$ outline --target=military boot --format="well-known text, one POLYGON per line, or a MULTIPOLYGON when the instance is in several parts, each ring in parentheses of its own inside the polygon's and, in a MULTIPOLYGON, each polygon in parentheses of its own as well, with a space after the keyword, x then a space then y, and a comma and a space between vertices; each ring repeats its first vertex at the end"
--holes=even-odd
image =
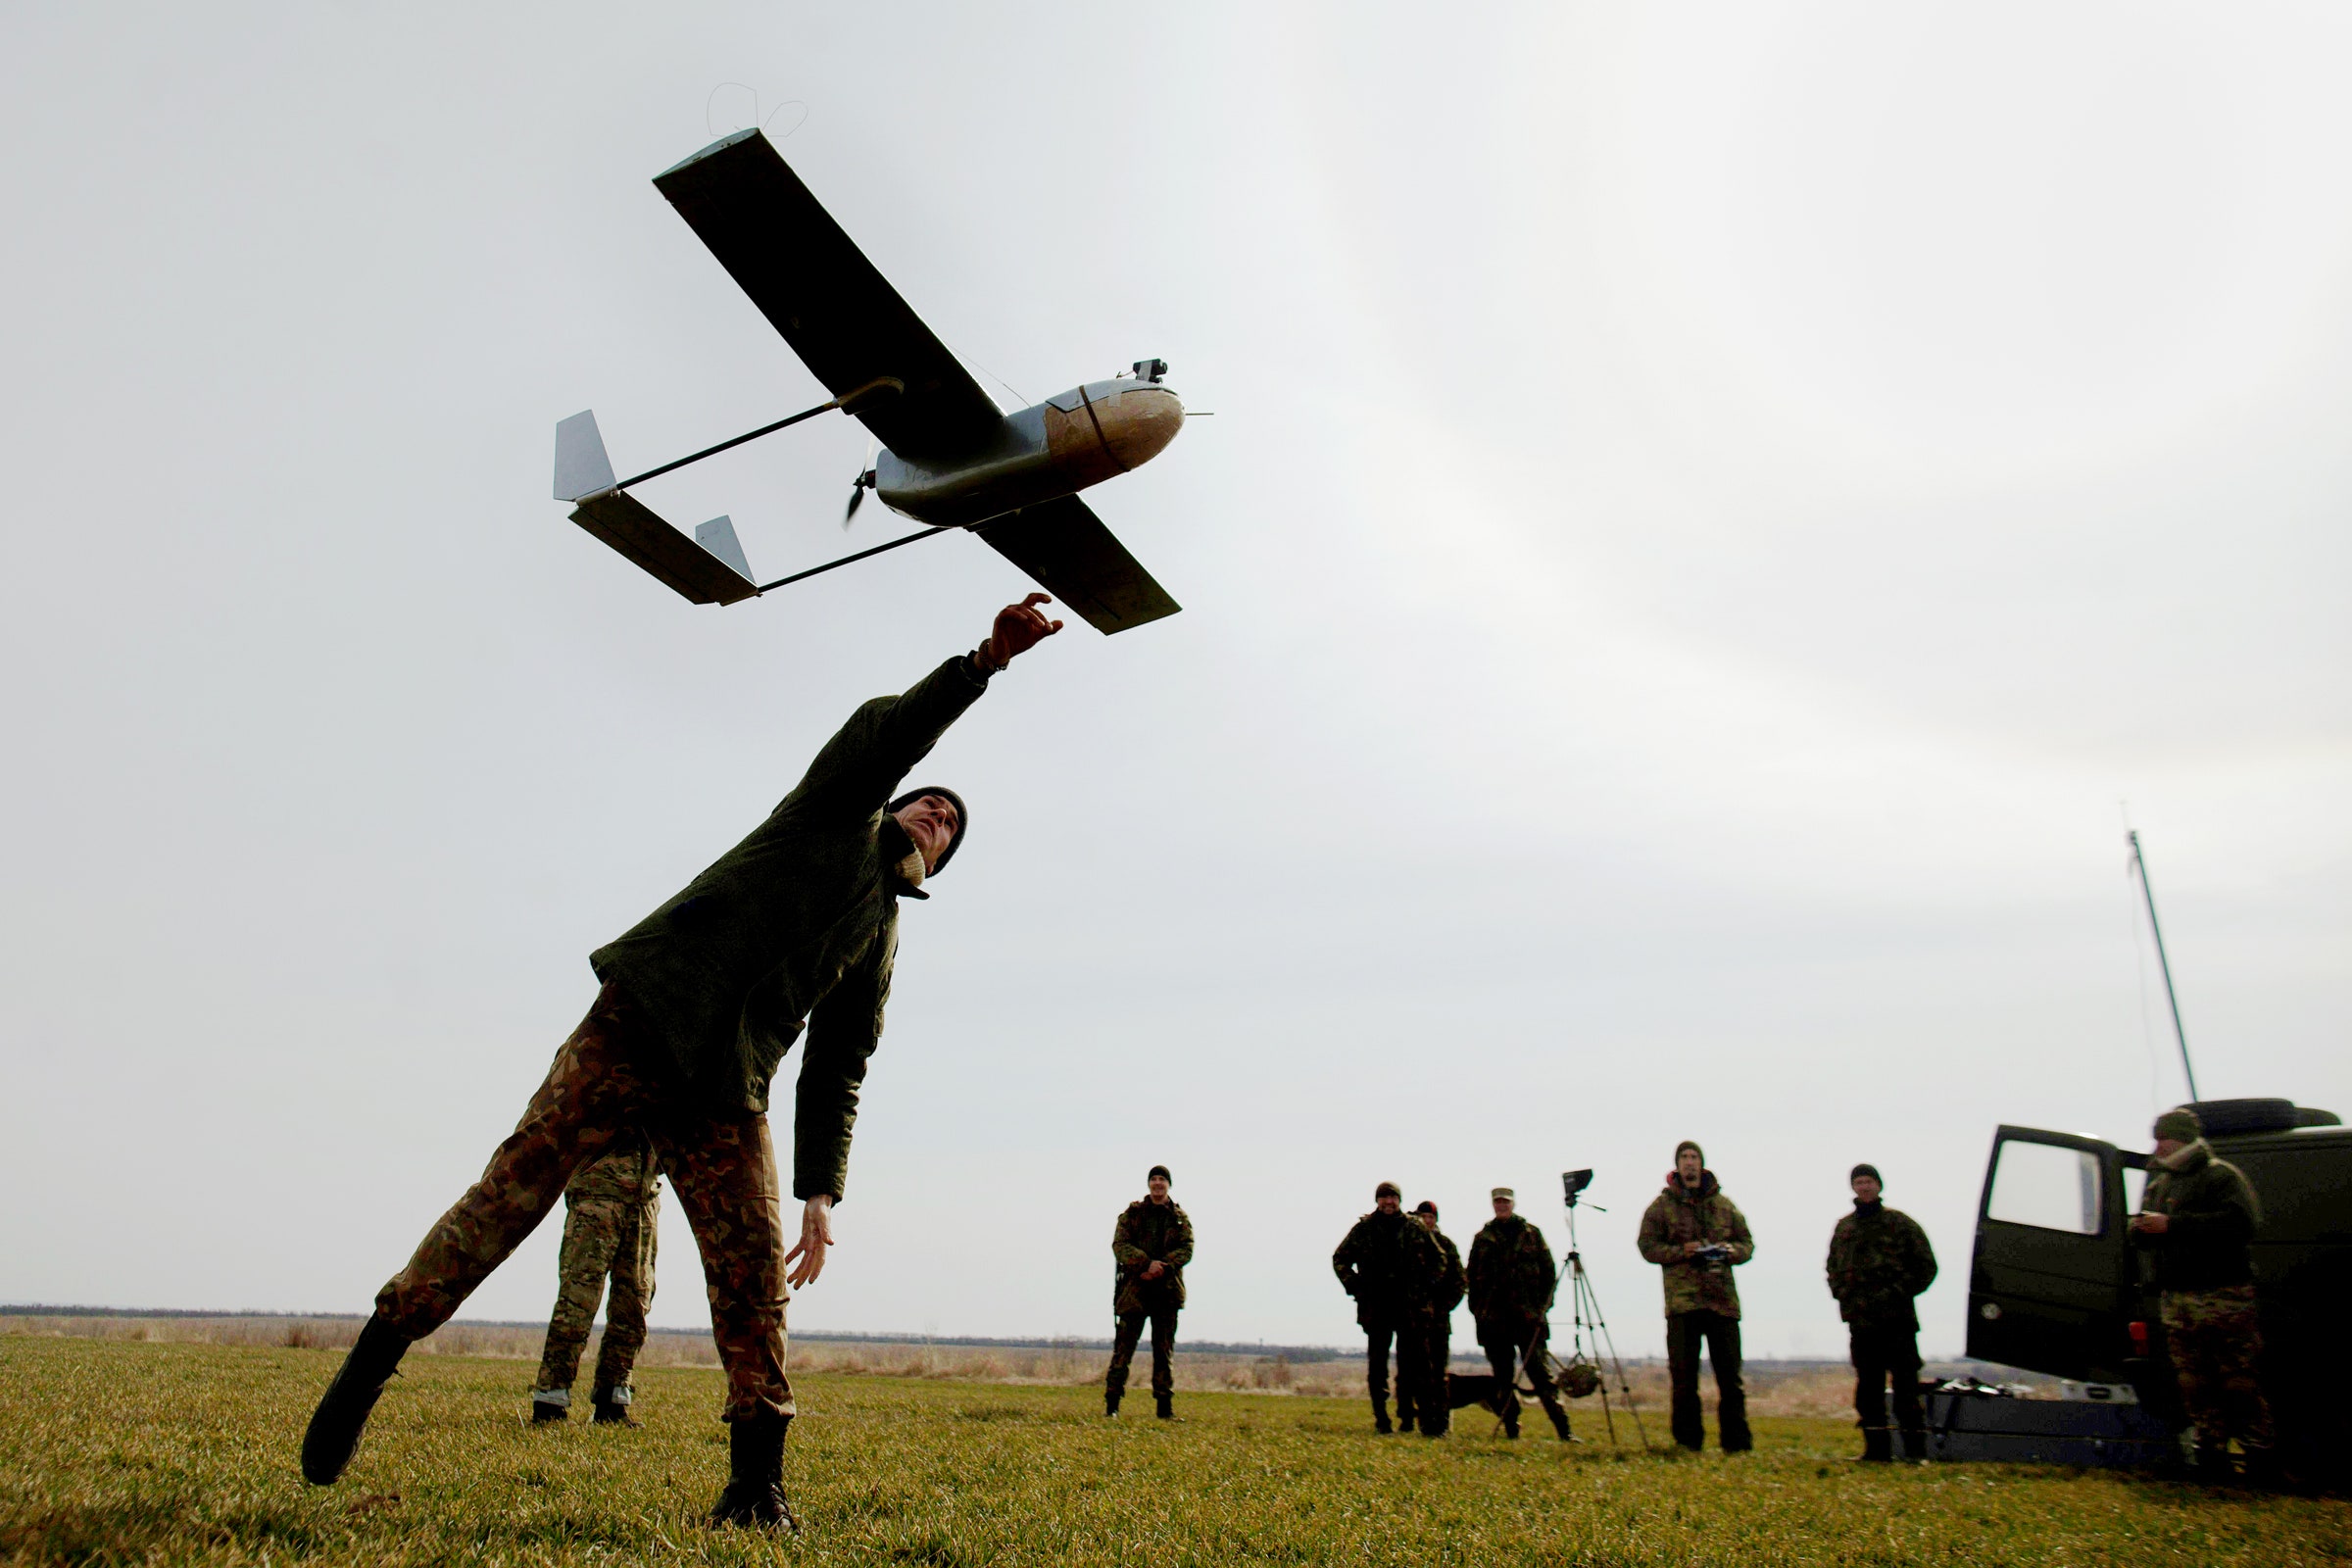
POLYGON ((1123 1390, 1112 1388, 1106 1388, 1104 1396, 1104 1414, 1106 1418, 1116 1418, 1119 1413, 1123 1396, 1123 1390))
POLYGON ((1555 1429, 1558 1439, 1564 1443, 1573 1441, 1569 1419, 1564 1409, 1555 1406, 1547 1408, 1547 1412, 1555 1429))
POLYGON ((1394 1431, 1389 1412, 1387 1398, 1383 1396, 1372 1396, 1371 1399, 1374 1421, 1374 1429, 1377 1435, 1389 1435, 1394 1431))
POLYGON ((410 1343, 379 1312, 369 1319, 318 1406, 306 1432, 302 1449, 302 1468, 306 1480, 317 1485, 330 1485, 339 1478, 355 1453, 366 1423, 386 1382, 394 1373, 410 1343))
POLYGON ((1857 1462, 1885 1463, 1892 1460, 1890 1432, 1886 1427, 1864 1427, 1862 1431, 1865 1450, 1855 1458, 1857 1462))
POLYGON ((592 1397, 593 1425, 617 1425, 629 1428, 637 1428, 643 1425, 632 1413, 633 1392, 629 1390, 611 1390, 597 1392, 592 1397))
POLYGON ((1399 1409, 1396 1416, 1396 1425, 1398 1432, 1404 1434, 1413 1433, 1416 1429, 1416 1415, 1410 1411, 1399 1409))
POLYGON ((1907 1462, 1925 1464, 1931 1457, 1927 1431, 1924 1426, 1902 1428, 1901 1433, 1903 1452, 1902 1457, 1907 1462))
POLYGON ((1155 1395, 1155 1418, 1163 1420, 1175 1420, 1171 1395, 1155 1395))
POLYGON ((787 1501, 781 1480, 782 1455, 791 1416, 765 1413, 730 1424, 730 1479, 708 1517, 711 1527, 736 1526, 797 1534, 798 1526, 787 1501))
POLYGON ((568 1420, 568 1406, 535 1395, 532 1404, 531 1420, 533 1425, 563 1423, 568 1420))

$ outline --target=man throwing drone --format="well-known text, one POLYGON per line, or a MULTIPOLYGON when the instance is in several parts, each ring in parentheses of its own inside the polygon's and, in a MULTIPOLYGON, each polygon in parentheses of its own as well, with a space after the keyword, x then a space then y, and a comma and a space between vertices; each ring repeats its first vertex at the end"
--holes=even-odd
POLYGON ((795 1406, 784 1363, 787 1291, 818 1277, 830 1243, 829 1209, 841 1198, 860 1084, 879 1038, 896 950, 898 906, 949 863, 969 823, 962 799, 943 787, 898 792, 906 775, 1011 660, 1063 627, 1040 612, 1046 594, 1004 609, 978 650, 948 661, 904 694, 866 702, 823 748, 800 782, 760 826, 637 926, 590 956, 603 989, 480 1179, 430 1230, 407 1265, 377 1295, 374 1313, 313 1416, 303 1446, 304 1476, 319 1486, 337 1481, 353 1455, 369 1413, 409 1345, 437 1329, 557 1204, 573 1170, 637 1129, 650 1138, 689 1218, 706 1268, 714 1339, 726 1375, 732 1471, 710 1522, 796 1529, 782 1487, 782 1448, 795 1406), (806 1031, 794 1110, 793 1194, 804 1201, 799 1238, 787 1253, 767 1116, 770 1083, 784 1055, 806 1031))

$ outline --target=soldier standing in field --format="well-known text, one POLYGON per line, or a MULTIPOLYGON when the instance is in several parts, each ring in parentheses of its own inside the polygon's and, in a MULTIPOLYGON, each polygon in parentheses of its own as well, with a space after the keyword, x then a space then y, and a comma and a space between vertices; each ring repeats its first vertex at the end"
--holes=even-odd
POLYGON ((1860 1162, 1851 1169, 1853 1211, 1837 1221, 1827 1258, 1828 1285, 1849 1329, 1850 1357, 1856 1372, 1855 1405, 1864 1440, 1863 1461, 1889 1462, 1892 1457, 1887 1421, 1887 1381, 1891 1379, 1894 1417, 1902 1433, 1906 1459, 1928 1458, 1925 1424, 1919 1396, 1916 1298, 1935 1280, 1938 1268, 1925 1231, 1906 1214, 1884 1205, 1881 1175, 1874 1165, 1860 1162))
POLYGON ((1177 1316, 1187 1298, 1181 1272, 1193 1255, 1194 1238, 1188 1215, 1168 1197, 1172 1178, 1164 1165, 1153 1165, 1148 1174, 1148 1196, 1129 1204, 1115 1224, 1111 1247, 1117 1268, 1114 1283, 1115 1338, 1104 1386, 1105 1417, 1118 1416, 1131 1364, 1146 1319, 1150 1321, 1155 1416, 1173 1420, 1173 1355, 1177 1316))
MULTIPOLYGON (((1394 1182, 1382 1181, 1375 1188, 1375 1209, 1356 1220, 1333 1254, 1333 1267, 1341 1285, 1355 1301, 1357 1320, 1367 1339, 1366 1375, 1376 1433, 1389 1434, 1394 1430, 1388 1411, 1390 1347, 1394 1341, 1397 1352, 1397 1407, 1408 1431, 1427 1408, 1426 1334, 1421 1320, 1443 1268, 1442 1255, 1427 1230, 1401 1212, 1401 1192, 1394 1182)), ((1442 1390, 1435 1402, 1439 1411, 1446 1409, 1442 1390)))
POLYGON ((592 1384, 593 1422, 634 1427, 632 1370, 646 1335, 646 1315, 654 1297, 660 1200, 659 1158, 643 1129, 630 1129, 601 1157, 581 1165, 564 1189, 566 1215, 559 1260, 560 1292, 549 1325, 531 1407, 534 1424, 561 1422, 568 1418, 571 1388, 588 1334, 611 1282, 606 1325, 592 1384))
POLYGON ((1439 1229, 1440 1210, 1434 1201, 1425 1200, 1415 1207, 1414 1216, 1440 1248, 1444 1267, 1423 1315, 1424 1357, 1427 1379, 1418 1405, 1420 1428, 1425 1437, 1443 1437, 1449 1426, 1450 1406, 1446 1381, 1450 1362, 1450 1314, 1465 1295, 1465 1272, 1456 1245, 1439 1229))
POLYGON ((378 1292, 374 1312, 315 1412, 302 1447, 303 1474, 316 1485, 337 1481, 355 1452, 368 1416, 409 1345, 437 1329, 548 1214, 575 1170, 639 1126, 649 1133, 701 1248, 716 1347, 726 1375, 731 1473, 710 1522, 796 1529, 782 1487, 782 1453, 795 1407, 785 1368, 787 1289, 815 1281, 831 1245, 830 1211, 841 1197, 860 1087, 879 1037, 896 954, 899 905, 949 864, 969 824, 956 792, 933 787, 893 796, 907 773, 1010 661, 1061 627, 1039 612, 1045 594, 1004 609, 978 650, 947 661, 903 695, 864 703, 764 822, 663 906, 589 959, 603 989, 480 1179, 430 1230, 406 1266, 378 1292), (794 1194, 803 1200, 799 1238, 787 1252, 767 1113, 772 1075, 806 1029, 794 1114, 794 1194))
POLYGON ((1521 1367, 1526 1368, 1537 1396, 1563 1442, 1571 1441, 1570 1422, 1547 1366, 1548 1313, 1557 1285, 1557 1269, 1541 1230, 1515 1212, 1515 1195, 1510 1188, 1494 1188, 1491 1196, 1494 1217, 1475 1237, 1466 1269, 1467 1292, 1479 1339, 1496 1375, 1506 1438, 1518 1438, 1519 1403, 1516 1389, 1521 1367))
POLYGON ((1719 1443, 1724 1452, 1745 1451, 1753 1446, 1745 1415, 1740 1334, 1740 1303, 1731 1269, 1753 1256, 1753 1242, 1743 1216, 1724 1192, 1695 1141, 1677 1145, 1675 1169, 1644 1214, 1638 1239, 1641 1255, 1662 1269, 1672 1394, 1671 1427, 1676 1443, 1692 1451, 1703 1446, 1702 1411, 1697 1384, 1699 1351, 1703 1344, 1714 1372, 1719 1397, 1719 1443))
POLYGON ((2231 1471, 2227 1446, 2233 1436, 2243 1448, 2248 1479, 2272 1483, 2279 1479, 2272 1416, 2257 1374, 2262 1345, 2249 1245, 2260 1220, 2259 1201, 2241 1170, 2212 1152, 2195 1112, 2184 1105, 2166 1112, 2153 1125, 2155 1142, 2141 1212, 2131 1222, 2133 1240, 2152 1251, 2168 1349, 2184 1405, 2197 1433, 2197 1468, 2207 1479, 2227 1479, 2231 1471))

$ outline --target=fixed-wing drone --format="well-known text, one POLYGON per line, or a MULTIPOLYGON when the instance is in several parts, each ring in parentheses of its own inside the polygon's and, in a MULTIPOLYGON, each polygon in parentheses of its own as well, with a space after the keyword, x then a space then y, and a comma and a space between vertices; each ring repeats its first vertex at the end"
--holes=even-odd
POLYGON ((828 403, 617 482, 590 410, 557 425, 554 497, 576 505, 571 519, 692 602, 727 605, 942 532, 973 532, 1098 629, 1110 634, 1174 613, 1179 608, 1076 493, 1143 464, 1172 442, 1186 416, 1158 360, 1138 361, 1130 374, 1084 385, 1005 416, 837 224, 756 127, 721 139, 655 178, 654 183, 833 397, 828 403), (834 409, 858 418, 882 445, 874 464, 855 480, 845 523, 866 489, 926 529, 770 582, 757 583, 727 515, 700 524, 691 539, 627 493, 644 481, 834 409))

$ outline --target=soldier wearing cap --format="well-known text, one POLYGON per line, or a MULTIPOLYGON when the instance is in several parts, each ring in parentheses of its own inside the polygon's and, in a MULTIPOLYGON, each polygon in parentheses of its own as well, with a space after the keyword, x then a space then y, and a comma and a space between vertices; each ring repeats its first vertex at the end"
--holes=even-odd
POLYGON ((1519 1406, 1514 1391, 1523 1367, 1560 1441, 1571 1440, 1570 1422, 1547 1366, 1548 1313, 1557 1285, 1557 1268, 1541 1230, 1516 1213, 1513 1189, 1497 1187, 1490 1194, 1494 1216, 1475 1237, 1466 1269, 1467 1293, 1479 1339, 1499 1381, 1506 1437, 1517 1439, 1519 1406))
POLYGON ((1115 1338, 1105 1381, 1105 1417, 1118 1416, 1133 1355, 1148 1318, 1151 1325, 1153 1392, 1157 1418, 1173 1419, 1173 1353, 1177 1316, 1187 1298, 1181 1272, 1193 1255, 1194 1238, 1188 1215, 1170 1198, 1171 1175, 1166 1166, 1154 1164, 1148 1173, 1148 1194, 1125 1208, 1115 1225, 1111 1246, 1116 1267, 1114 1282, 1115 1338))
POLYGON ((2196 1431, 2198 1469, 2212 1480, 2230 1475, 2229 1443, 2233 1436, 2244 1452, 2248 1478, 2265 1482, 2278 1479, 2274 1426, 2256 1369, 2263 1352, 2249 1245, 2261 1218, 2257 1198, 2241 1170, 2213 1152, 2194 1110, 2182 1105, 2158 1116, 2142 1211, 2132 1220, 2132 1239, 2152 1252, 2168 1349, 2184 1405, 2196 1431))
MULTIPOLYGON (((1393 1431, 1388 1409, 1390 1349, 1393 1342, 1397 1351, 1398 1410, 1408 1429, 1430 1407, 1424 1319, 1444 1271, 1443 1255, 1429 1230, 1401 1212, 1401 1192, 1394 1182, 1382 1181, 1375 1188, 1375 1209, 1356 1220, 1333 1254, 1333 1266, 1340 1283, 1356 1303, 1357 1322, 1367 1337, 1367 1388, 1377 1434, 1393 1431)), ((1441 1391, 1434 1404, 1439 1412, 1446 1407, 1441 1391)))
POLYGON ((1427 1437, 1443 1437, 1449 1426, 1450 1406, 1446 1381, 1450 1362, 1450 1315, 1465 1294, 1466 1276, 1457 1246, 1439 1228, 1440 1210, 1434 1201, 1423 1200, 1412 1213, 1437 1244, 1445 1264, 1423 1316, 1425 1383, 1417 1396, 1420 1431, 1427 1437))
POLYGON ((1849 1175, 1854 1209, 1836 1224, 1827 1258, 1828 1285, 1849 1329, 1850 1358, 1856 1372, 1855 1405, 1864 1440, 1863 1461, 1891 1461, 1887 1383, 1891 1378, 1893 1414, 1903 1436, 1906 1458, 1927 1458, 1925 1424, 1919 1396, 1916 1298, 1934 1281, 1938 1268, 1925 1231, 1907 1215, 1884 1205, 1882 1177, 1874 1164, 1857 1163, 1849 1175))
POLYGON ((550 1212, 573 1172, 639 1127, 650 1136, 701 1248, 716 1347, 725 1374, 731 1472, 710 1523, 795 1529, 781 1481, 785 1435, 796 1409, 785 1368, 788 1289, 815 1281, 831 1245, 830 1212, 843 1196, 851 1136, 869 1058, 878 1044, 897 948, 899 901, 919 898, 959 848, 970 816, 952 790, 899 792, 904 779, 1012 659, 1062 627, 1040 612, 1045 594, 1003 609, 978 650, 947 661, 901 696, 876 698, 858 709, 765 821, 643 921, 589 957, 603 989, 480 1179, 429 1231, 406 1266, 378 1292, 374 1312, 316 1410, 302 1446, 303 1474, 316 1485, 337 1481, 356 1452, 366 1422, 409 1346, 438 1328, 550 1212), (794 1110, 793 1192, 804 1202, 798 1239, 787 1251, 767 1112, 772 1077, 795 1043, 803 1044, 794 1110))

